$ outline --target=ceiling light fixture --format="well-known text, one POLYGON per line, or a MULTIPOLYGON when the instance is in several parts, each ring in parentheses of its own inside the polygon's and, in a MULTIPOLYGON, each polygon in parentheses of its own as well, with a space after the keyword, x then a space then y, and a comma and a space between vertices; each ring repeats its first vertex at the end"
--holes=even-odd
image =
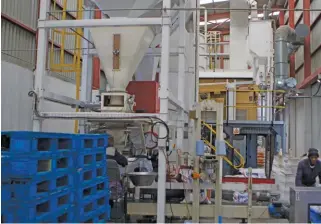
POLYGON ((225 2, 229 2, 229 0, 200 0, 200 5, 202 5, 209 4, 215 2, 213 3, 225 2))

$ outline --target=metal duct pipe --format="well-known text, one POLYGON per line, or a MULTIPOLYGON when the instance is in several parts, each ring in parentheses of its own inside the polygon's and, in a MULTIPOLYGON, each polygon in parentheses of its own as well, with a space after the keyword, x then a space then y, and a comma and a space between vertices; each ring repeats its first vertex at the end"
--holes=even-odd
POLYGON ((285 25, 278 28, 275 32, 275 39, 274 46, 275 54, 274 52, 275 74, 275 89, 290 89, 295 87, 297 83, 294 78, 289 78, 288 63, 288 59, 289 55, 296 51, 300 45, 303 45, 304 38, 308 33, 308 29, 306 25, 300 24, 295 30, 285 25))
POLYGON ((265 3, 263 6, 263 18, 264 20, 268 20, 269 16, 269 12, 268 7, 265 3))

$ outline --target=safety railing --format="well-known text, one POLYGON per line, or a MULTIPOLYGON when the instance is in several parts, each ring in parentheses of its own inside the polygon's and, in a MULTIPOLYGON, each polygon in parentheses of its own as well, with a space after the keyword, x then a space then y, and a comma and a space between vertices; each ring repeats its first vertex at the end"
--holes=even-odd
MULTIPOLYGON (((231 166, 235 169, 243 168, 245 164, 245 160, 243 156, 239 153, 237 149, 232 146, 228 141, 225 141, 226 145, 228 146, 228 150, 233 150, 234 154, 234 157, 232 162, 228 157, 224 156, 224 161, 225 161, 231 166), (235 158, 239 164, 234 164, 235 158)), ((216 130, 214 130, 212 126, 203 121, 202 122, 202 126, 206 127, 210 132, 211 135, 214 134, 216 135, 216 130)), ((203 138, 204 143, 209 147, 215 152, 216 150, 215 146, 210 142, 207 139, 203 138)))

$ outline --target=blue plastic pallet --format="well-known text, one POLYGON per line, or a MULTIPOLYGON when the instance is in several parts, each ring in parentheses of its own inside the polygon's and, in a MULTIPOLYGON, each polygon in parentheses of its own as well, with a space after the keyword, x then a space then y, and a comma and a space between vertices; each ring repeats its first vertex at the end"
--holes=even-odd
POLYGON ((8 171, 9 172, 8 176, 12 178, 33 178, 36 176, 44 176, 56 173, 57 172, 64 172, 71 169, 74 169, 74 158, 72 154, 67 155, 65 154, 49 154, 45 156, 43 155, 41 156, 37 155, 25 157, 19 156, 15 156, 9 157, 8 161, 9 166, 8 171))
POLYGON ((93 149, 88 149, 84 151, 76 152, 75 155, 76 167, 81 168, 90 167, 94 167, 102 163, 105 163, 107 158, 105 149, 99 149, 91 148, 93 149))
POLYGON ((58 209, 60 211, 65 209, 65 210, 75 203, 75 196, 74 189, 67 189, 65 190, 53 195, 51 198, 52 202, 53 210, 54 211, 50 214, 54 214, 58 209))
POLYGON ((106 150, 102 150, 104 151, 97 151, 95 154, 95 161, 98 166, 100 164, 106 162, 107 158, 106 154, 106 150))
POLYGON ((12 200, 8 203, 2 204, 2 208, 4 208, 7 217, 12 218, 17 222, 30 222, 49 221, 49 216, 56 214, 57 211, 67 210, 74 202, 74 191, 71 189, 67 189, 67 190, 45 197, 39 199, 27 201, 22 201, 12 200))
POLYGON ((1 186, 1 202, 4 203, 5 203, 10 200, 12 196, 11 193, 11 189, 10 180, 6 180, 8 181, 2 181, 1 186))
POLYGON ((98 209, 96 211, 80 217, 79 222, 86 223, 104 223, 109 220, 110 220, 110 206, 106 206, 106 207, 98 209))
POLYGON ((106 195, 98 195, 96 199, 97 207, 98 211, 99 209, 103 209, 107 207, 108 205, 109 207, 109 201, 110 197, 108 193, 104 194, 106 195))
POLYGON ((10 161, 8 156, 1 155, 1 179, 4 180, 8 179, 10 175, 11 171, 10 161))
POLYGON ((79 222, 82 222, 90 218, 97 218, 98 216, 97 211, 107 211, 109 204, 109 195, 106 191, 105 194, 96 195, 92 195, 92 197, 89 197, 84 200, 76 200, 76 216, 79 217, 79 222))
POLYGON ((108 145, 108 135, 106 134, 80 134, 82 135, 78 135, 77 148, 77 150, 82 151, 87 149, 92 150, 90 149, 97 148, 106 149, 106 148, 108 145))
POLYGON ((82 168, 77 169, 77 171, 75 175, 76 181, 77 184, 81 186, 88 184, 89 184, 93 181, 94 181, 98 178, 106 178, 107 174, 107 172, 106 161, 104 162, 102 162, 94 167, 86 167, 82 169, 82 168))
MULTIPOLYGON (((59 209, 51 214, 50 217, 49 221, 46 222, 48 223, 74 223, 76 218, 75 213, 75 206, 70 204, 68 208, 59 209)), ((45 219, 44 221, 46 221, 45 219)))
POLYGON ((98 219, 97 223, 105 223, 110 220, 110 212, 111 210, 110 205, 107 205, 106 207, 99 209, 98 210, 97 215, 98 219))
POLYGON ((77 191, 76 189, 76 194, 77 200, 85 200, 88 198, 95 197, 102 192, 109 192, 109 183, 108 178, 96 178, 90 182, 86 183, 83 185, 78 187, 77 191))
POLYGON ((13 202, 2 205, 5 209, 8 217, 13 217, 15 223, 16 222, 31 222, 35 220, 36 219, 42 220, 43 219, 47 216, 54 210, 53 206, 54 200, 52 200, 50 196, 49 198, 44 198, 36 200, 32 200, 28 202, 17 202, 13 201, 13 202))
POLYGON ((18 200, 22 201, 33 200, 44 197, 48 197, 51 195, 67 189, 74 187, 74 177, 69 171, 64 173, 57 173, 54 175, 48 175, 45 177, 30 179, 19 179, 13 178, 2 182, 2 201, 13 200, 18 200))
POLYGON ((75 150, 77 145, 77 135, 70 134, 37 132, 21 131, 13 131, 9 132, 1 132, 2 146, 2 152, 7 152, 19 154, 24 153, 38 152, 40 153, 58 151, 62 150, 71 151, 75 150))

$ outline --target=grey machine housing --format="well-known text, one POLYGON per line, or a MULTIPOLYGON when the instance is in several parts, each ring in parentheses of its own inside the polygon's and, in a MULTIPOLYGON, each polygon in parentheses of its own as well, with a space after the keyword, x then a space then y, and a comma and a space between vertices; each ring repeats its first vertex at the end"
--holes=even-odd
POLYGON ((292 223, 308 223, 309 221, 309 214, 310 212, 309 207, 312 206, 321 206, 321 188, 319 187, 292 187, 294 188, 290 188, 290 213, 289 222, 292 223))

